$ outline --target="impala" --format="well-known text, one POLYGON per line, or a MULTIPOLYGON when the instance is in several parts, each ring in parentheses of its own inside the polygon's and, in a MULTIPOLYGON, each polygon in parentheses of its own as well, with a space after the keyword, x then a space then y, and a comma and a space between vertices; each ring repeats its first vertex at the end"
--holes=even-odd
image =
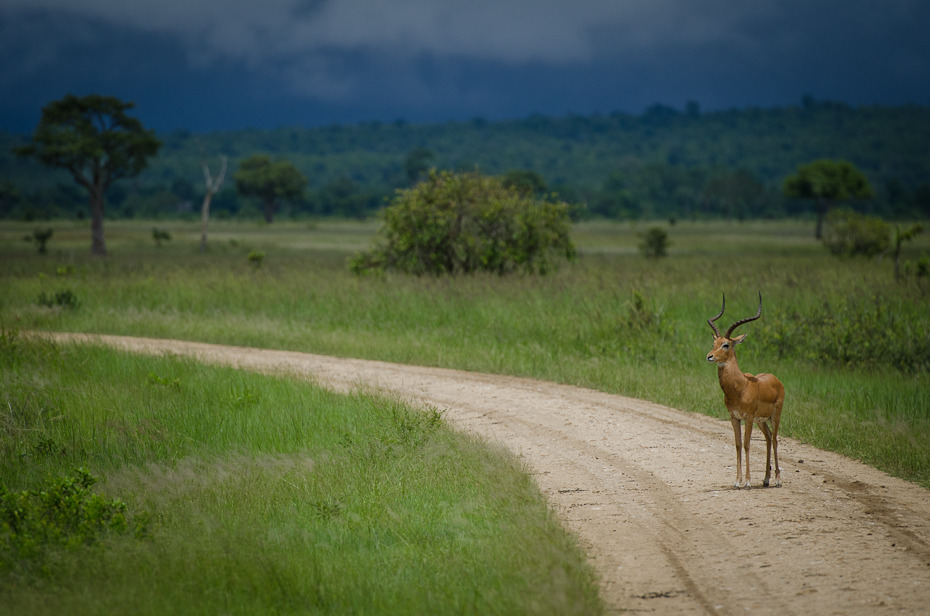
POLYGON ((714 332, 714 343, 706 361, 717 364, 719 384, 724 394, 724 402, 729 413, 734 432, 736 449, 736 488, 750 488, 749 450, 753 423, 759 423, 766 439, 767 451, 766 471, 763 486, 769 486, 773 453, 775 465, 775 487, 781 487, 777 448, 777 436, 785 391, 783 384, 773 374, 763 373, 755 375, 741 372, 737 363, 735 347, 746 339, 746 334, 731 337, 737 327, 760 318, 762 313, 762 301, 760 292, 758 310, 755 316, 738 320, 722 336, 714 322, 723 315, 725 308, 725 295, 720 313, 707 321, 714 332), (745 451, 746 464, 745 483, 742 476, 742 451, 745 451), (741 439, 741 421, 746 421, 745 432, 741 439))

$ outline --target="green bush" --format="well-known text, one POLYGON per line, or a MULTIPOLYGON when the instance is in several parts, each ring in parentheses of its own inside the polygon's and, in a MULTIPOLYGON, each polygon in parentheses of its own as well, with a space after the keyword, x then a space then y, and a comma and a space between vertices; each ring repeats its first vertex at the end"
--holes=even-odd
POLYGON ((839 256, 859 256, 872 257, 886 251, 890 245, 890 226, 879 218, 862 215, 847 209, 837 209, 827 215, 823 242, 832 254, 839 256))
POLYGON ((251 249, 247 256, 249 262, 254 268, 258 269, 262 267, 265 257, 265 253, 261 251, 256 249, 251 249))
POLYGON ((571 259, 575 257, 575 248, 569 236, 570 227, 569 204, 535 199, 523 190, 506 186, 502 180, 475 172, 459 174, 433 171, 429 178, 412 188, 399 191, 389 207, 383 211, 385 241, 371 250, 357 254, 350 261, 350 269, 356 273, 387 270, 420 275, 458 274, 485 271, 501 274, 518 272, 546 274, 560 258, 571 259))
POLYGON ((917 261, 916 276, 919 278, 925 278, 930 277, 930 257, 923 256, 917 261))
MULTIPOLYGON (((93 543, 110 533, 123 534, 131 529, 126 517, 127 505, 119 499, 109 500, 89 490, 97 480, 84 469, 75 469, 74 476, 48 480, 41 490, 11 491, 4 485, 0 485, 0 574, 20 570, 42 569, 49 552, 57 548, 75 549, 93 543)), ((147 516, 138 516, 134 521, 132 530, 139 539, 147 534, 147 516)))
POLYGON ((641 241, 639 245, 640 251, 646 258, 657 258, 666 256, 669 244, 668 233, 660 227, 652 227, 643 233, 639 234, 641 241))
POLYGON ((811 308, 796 310, 785 318, 767 323, 757 331, 762 347, 780 357, 800 359, 843 366, 874 367, 891 367, 904 372, 919 372, 930 369, 930 335, 925 322, 899 304, 877 295, 870 297, 851 296, 846 302, 832 303, 824 302, 811 308))
POLYGON ((167 230, 156 227, 152 229, 152 235, 153 239, 158 247, 161 247, 163 241, 167 241, 171 239, 171 234, 167 230))
POLYGON ((59 291, 52 295, 41 292, 37 300, 39 305, 51 308, 58 306, 70 310, 75 310, 80 306, 80 302, 76 295, 69 289, 59 291))
POLYGON ((38 252, 41 254, 47 254, 47 242, 53 236, 53 231, 50 227, 45 229, 36 229, 33 233, 33 237, 38 244, 38 252))

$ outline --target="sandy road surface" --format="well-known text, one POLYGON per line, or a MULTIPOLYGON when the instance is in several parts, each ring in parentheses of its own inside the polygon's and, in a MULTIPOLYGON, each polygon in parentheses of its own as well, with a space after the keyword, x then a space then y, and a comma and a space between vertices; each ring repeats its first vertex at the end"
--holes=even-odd
MULTIPOLYGON (((930 614, 930 492, 856 462, 785 438, 780 441, 783 488, 733 490, 735 454, 729 422, 686 413, 640 400, 534 380, 297 353, 164 340, 59 334, 57 338, 101 343, 136 352, 184 355, 246 369, 300 375, 337 390, 372 387, 392 391, 415 403, 428 403, 444 410, 453 425, 502 443, 523 458, 554 508, 583 543, 602 579, 603 596, 615 612, 671 614, 930 614)), ((752 457, 754 482, 761 482, 765 446, 758 429, 752 457)), ((790 413, 790 396, 784 411, 790 413)))

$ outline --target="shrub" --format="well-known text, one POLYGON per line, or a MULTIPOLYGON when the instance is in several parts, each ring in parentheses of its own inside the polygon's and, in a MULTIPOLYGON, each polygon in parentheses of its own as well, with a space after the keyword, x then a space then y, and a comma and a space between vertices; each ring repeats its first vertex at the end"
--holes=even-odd
POLYGON ((33 237, 38 244, 38 252, 41 254, 47 254, 47 242, 53 236, 53 231, 50 227, 45 229, 36 229, 33 233, 33 237))
POLYGON ((903 243, 913 240, 919 234, 923 232, 923 226, 920 224, 913 224, 908 227, 902 229, 900 226, 896 225, 893 233, 894 239, 892 249, 894 260, 894 268, 895 280, 901 280, 900 267, 900 256, 903 243))
POLYGON ((847 209, 839 209, 831 212, 827 215, 823 242, 832 254, 839 256, 858 256, 873 257, 887 250, 890 244, 890 226, 879 218, 862 215, 847 209))
POLYGON ((831 304, 826 302, 813 307, 795 311, 785 318, 767 323, 756 330, 761 346, 779 357, 805 360, 842 366, 890 367, 903 372, 918 372, 930 369, 930 332, 925 321, 900 305, 882 296, 862 297, 852 295, 844 302, 831 304))
POLYGON ((265 256, 265 253, 256 249, 251 249, 247 256, 248 260, 253 267, 257 269, 261 268, 263 264, 265 256))
POLYGON ((31 570, 37 566, 41 568, 49 551, 56 548, 74 549, 91 544, 109 533, 123 534, 132 529, 138 539, 147 535, 147 516, 141 515, 134 519, 131 529, 126 516, 127 505, 119 499, 109 500, 89 490, 97 480, 84 469, 76 469, 73 476, 49 480, 40 490, 12 491, 0 484, 0 573, 16 570, 31 570))
POLYGON ((916 276, 919 278, 925 278, 930 277, 930 257, 922 256, 917 263, 916 276))
POLYGON ((356 273, 391 270, 419 275, 459 274, 486 271, 501 274, 520 272, 546 274, 560 258, 573 259, 575 248, 569 236, 570 224, 568 203, 538 200, 519 188, 506 186, 501 179, 474 173, 458 174, 432 171, 425 181, 412 188, 399 191, 388 208, 383 211, 385 242, 350 259, 350 269, 356 273))
POLYGON ((171 239, 171 234, 167 230, 156 227, 152 229, 152 235, 153 239, 158 247, 161 247, 163 241, 167 241, 171 239))
POLYGON ((57 306, 71 310, 75 310, 80 306, 80 302, 76 295, 69 289, 59 291, 52 295, 41 292, 37 301, 39 305, 51 308, 57 306))
POLYGON ((653 227, 645 232, 639 234, 641 241, 639 247, 642 254, 648 258, 658 258, 666 256, 669 243, 667 231, 659 227, 653 227))

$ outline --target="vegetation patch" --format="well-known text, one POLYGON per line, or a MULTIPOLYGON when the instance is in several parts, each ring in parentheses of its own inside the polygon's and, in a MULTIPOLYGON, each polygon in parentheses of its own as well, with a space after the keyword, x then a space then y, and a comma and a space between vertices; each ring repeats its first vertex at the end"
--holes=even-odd
POLYGON ((525 470, 511 454, 448 429, 438 408, 414 409, 394 399, 360 392, 340 396, 304 382, 206 366, 190 360, 129 355, 93 346, 51 344, 9 333, 4 344, 16 357, 0 357, 0 473, 4 478, 0 540, 0 603, 11 613, 48 614, 150 613, 237 614, 272 613, 524 613, 601 614, 595 578, 578 545, 563 529, 525 470))
POLYGON ((41 292, 37 300, 38 305, 50 308, 59 307, 70 310, 76 310, 80 305, 80 301, 74 292, 69 289, 65 289, 52 293, 41 292))
POLYGON ((144 538, 148 532, 148 516, 141 514, 130 516, 127 512, 127 505, 121 499, 108 499, 90 490, 97 481, 86 469, 76 469, 71 476, 47 480, 39 489, 12 492, 6 485, 0 484, 0 577, 47 573, 50 554, 57 549, 75 550, 92 544, 108 535, 132 533, 136 538, 144 538))
POLYGON ((399 191, 389 207, 384 210, 383 242, 373 249, 356 255, 350 262, 350 268, 357 273, 373 271, 395 271, 418 275, 469 274, 483 271, 501 274, 517 272, 546 274, 562 259, 573 259, 576 250, 570 236, 569 206, 564 202, 537 200, 517 185, 505 184, 502 179, 474 173, 431 172, 428 178, 413 188, 399 191))
MULTIPOLYGON (((0 231, 3 263, 0 315, 7 326, 189 339, 528 376, 596 388, 721 417, 725 416, 715 376, 705 360, 710 342, 706 320, 719 310, 721 293, 727 294, 728 313, 753 315, 760 290, 764 300, 763 318, 747 326, 748 342, 740 347, 740 366, 748 372, 774 372, 784 381, 788 395, 780 433, 863 460, 889 472, 930 486, 930 372, 927 355, 930 326, 930 233, 915 234, 900 243, 900 275, 896 280, 892 258, 835 258, 813 235, 813 221, 679 222, 667 228, 670 244, 666 258, 646 259, 638 252, 642 225, 583 221, 572 226, 578 257, 543 276, 476 273, 465 276, 412 276, 388 271, 378 276, 355 276, 345 268, 346 259, 377 237, 377 225, 353 222, 217 224, 212 232, 230 249, 199 253, 199 226, 177 227, 171 245, 157 250, 149 239, 151 223, 115 223, 112 260, 94 259, 83 250, 86 224, 62 222, 55 241, 76 248, 66 261, 50 262, 21 241, 34 225, 7 223, 0 231), (80 310, 35 310, 35 296, 56 291, 64 272, 84 301, 80 310), (253 246, 269 256, 258 273, 249 267, 246 255, 253 246)), ((87 450, 103 460, 129 460, 143 452, 155 459, 201 454, 196 448, 221 436, 235 443, 241 426, 262 423, 261 409, 268 407, 267 388, 235 374, 216 387, 218 398, 183 403, 205 377, 195 364, 152 366, 136 371, 131 363, 114 365, 80 386, 92 386, 133 368, 132 387, 88 393, 103 416, 119 402, 130 411, 98 426, 97 439, 89 443, 61 430, 76 428, 63 397, 72 387, 49 384, 46 370, 34 370, 1 391, 12 405, 0 405, 0 423, 28 443, 11 452, 45 465, 58 457, 68 465, 49 469, 56 476, 81 466, 101 474, 80 452, 87 450), (192 422, 202 414, 216 419, 186 439, 173 439, 165 421, 178 415, 192 422), (228 414, 203 409, 230 408, 246 422, 230 422, 228 414)), ((293 449, 313 433, 279 427, 280 441, 293 449)), ((43 366, 71 362, 71 351, 46 349, 43 366)), ((9 355, 11 373, 32 364, 20 348, 9 355)), ((344 430, 338 440, 356 440, 352 430, 344 430)), ((0 451, 14 446, 3 438, 0 451)))
POLYGON ((828 301, 816 304, 806 311, 792 310, 784 318, 766 323, 759 329, 758 336, 764 351, 782 359, 802 358, 812 363, 854 367, 892 368, 907 373, 927 373, 930 369, 930 324, 911 307, 904 306, 878 295, 864 297, 855 295, 836 302, 828 301))

